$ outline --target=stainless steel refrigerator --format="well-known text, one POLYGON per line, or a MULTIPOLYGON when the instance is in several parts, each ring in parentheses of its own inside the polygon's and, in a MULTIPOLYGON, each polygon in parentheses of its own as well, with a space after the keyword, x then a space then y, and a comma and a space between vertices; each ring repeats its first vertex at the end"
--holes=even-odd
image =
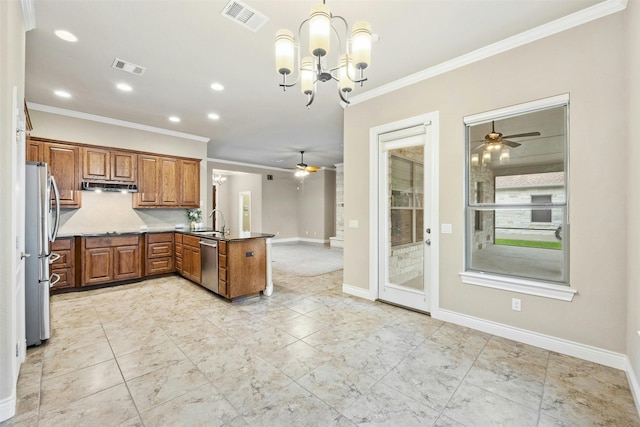
POLYGON ((26 334, 27 346, 38 345, 50 337, 49 289, 59 280, 59 276, 55 274, 50 274, 50 264, 60 256, 51 252, 51 243, 55 240, 58 230, 60 214, 59 195, 54 177, 50 175, 47 163, 26 162, 25 189, 25 253, 27 254, 25 270, 25 300, 26 334))

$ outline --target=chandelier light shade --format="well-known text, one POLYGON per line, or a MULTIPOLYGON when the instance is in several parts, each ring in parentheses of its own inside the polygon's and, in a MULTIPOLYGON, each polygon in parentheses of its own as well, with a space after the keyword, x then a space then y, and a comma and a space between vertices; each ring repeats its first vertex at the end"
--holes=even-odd
POLYGON ((312 7, 308 18, 301 23, 298 30, 298 42, 292 32, 286 29, 277 30, 275 41, 276 71, 283 76, 280 86, 284 90, 300 83, 301 91, 307 98, 307 108, 313 103, 317 89, 317 82, 327 82, 332 80, 336 82, 339 98, 348 106, 348 94, 353 91, 357 82, 362 86, 367 79, 364 76, 364 70, 370 66, 372 41, 371 27, 368 22, 359 21, 354 24, 349 38, 349 26, 344 17, 333 15, 324 2, 312 7), (304 33, 308 39, 308 52, 312 56, 303 56, 307 51, 299 45, 305 27, 309 31, 304 33), (295 74, 297 64, 297 75, 294 82, 289 83, 288 79, 295 74), (331 50, 331 42, 337 42, 337 49, 331 50))

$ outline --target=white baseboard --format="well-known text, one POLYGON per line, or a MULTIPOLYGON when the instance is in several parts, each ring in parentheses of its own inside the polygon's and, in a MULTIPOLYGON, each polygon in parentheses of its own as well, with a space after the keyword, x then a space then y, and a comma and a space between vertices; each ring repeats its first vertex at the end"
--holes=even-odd
POLYGON ((15 388, 11 396, 0 401, 0 422, 7 420, 11 418, 15 415, 16 407, 16 399, 15 388))
POLYGON ((464 326, 484 332, 560 353, 596 363, 626 371, 629 365, 628 359, 626 355, 595 347, 510 326, 442 309, 431 312, 432 317, 441 320, 464 326))
POLYGON ((373 301, 377 298, 372 296, 369 290, 344 283, 343 283, 342 287, 342 291, 347 294, 373 301))
POLYGON ((289 243, 311 243, 324 245, 329 243, 329 240, 317 239, 302 238, 298 237, 288 238, 280 238, 276 237, 272 239, 272 245, 282 244, 289 243))
POLYGON ((638 378, 635 373, 632 365, 628 357, 626 357, 626 369, 625 369, 630 386, 636 407, 639 414, 640 412, 640 383, 638 382, 638 378))

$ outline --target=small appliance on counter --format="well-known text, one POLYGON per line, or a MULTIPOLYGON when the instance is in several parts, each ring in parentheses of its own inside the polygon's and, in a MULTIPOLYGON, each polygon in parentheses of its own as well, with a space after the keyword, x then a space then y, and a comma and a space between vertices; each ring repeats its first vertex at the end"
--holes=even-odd
POLYGON ((27 346, 39 345, 50 337, 49 289, 57 283, 60 278, 57 274, 50 274, 50 264, 60 257, 50 251, 50 243, 54 241, 57 235, 60 215, 59 194, 54 177, 49 174, 48 165, 44 163, 34 162, 27 162, 25 173, 25 252, 27 256, 25 266, 25 298, 26 336, 27 346))

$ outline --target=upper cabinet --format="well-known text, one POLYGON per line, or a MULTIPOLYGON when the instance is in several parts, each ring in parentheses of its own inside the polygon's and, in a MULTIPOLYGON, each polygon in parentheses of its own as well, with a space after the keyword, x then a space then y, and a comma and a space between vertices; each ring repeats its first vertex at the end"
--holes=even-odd
POLYGON ((111 150, 95 147, 82 147, 83 169, 82 176, 84 180, 103 181, 113 181, 131 183, 136 182, 136 167, 137 155, 133 153, 111 150))
POLYGON ((104 147, 64 142, 35 137, 28 137, 26 149, 26 161, 48 162, 51 173, 56 179, 60 193, 62 208, 81 208, 81 182, 86 181, 137 184, 138 192, 133 194, 133 208, 198 208, 200 204, 200 160, 196 159, 164 156, 126 150, 118 150, 104 147))
POLYGON ((27 141, 26 154, 26 161, 48 162, 50 174, 55 178, 60 195, 60 208, 81 208, 81 196, 79 176, 79 172, 81 163, 80 158, 80 148, 74 145, 59 143, 54 141, 41 138, 29 137, 27 141))
POLYGON ((199 208, 200 189, 200 161, 195 160, 143 155, 138 155, 138 193, 134 194, 133 208, 199 208))

